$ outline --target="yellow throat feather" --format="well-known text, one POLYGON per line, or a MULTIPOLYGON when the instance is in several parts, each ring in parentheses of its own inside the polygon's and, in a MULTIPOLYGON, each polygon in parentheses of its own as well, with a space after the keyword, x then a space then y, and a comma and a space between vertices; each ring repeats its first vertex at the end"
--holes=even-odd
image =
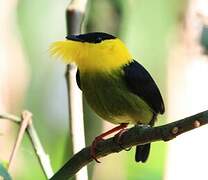
POLYGON ((60 41, 53 43, 50 49, 52 55, 58 56, 59 57, 63 59, 65 63, 75 63, 81 71, 108 71, 119 68, 120 67, 131 62, 132 58, 128 50, 120 39, 116 38, 116 39, 105 40, 99 43, 93 43, 74 41, 72 40, 60 41))

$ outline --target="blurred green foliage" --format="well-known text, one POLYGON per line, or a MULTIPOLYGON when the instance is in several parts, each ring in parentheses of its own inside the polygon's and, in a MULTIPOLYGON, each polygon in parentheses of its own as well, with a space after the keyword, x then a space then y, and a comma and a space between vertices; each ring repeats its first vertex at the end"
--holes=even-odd
MULTIPOLYGON (((47 0, 39 0, 32 2, 25 0, 19 1, 17 14, 20 31, 22 37, 22 41, 25 51, 27 57, 26 62, 29 66, 30 70, 30 78, 29 87, 26 95, 24 107, 32 111, 34 115, 34 123, 46 151, 50 156, 54 170, 58 170, 61 166, 68 158, 70 153, 70 149, 65 147, 70 145, 70 141, 68 135, 68 115, 66 87, 65 83, 64 74, 65 68, 63 64, 56 61, 51 60, 48 50, 51 43, 59 39, 64 39, 65 35, 65 9, 69 2, 67 0, 63 1, 47 0)), ((23 163, 23 167, 19 170, 17 179, 26 180, 30 179, 31 180, 44 179, 44 176, 38 162, 30 143, 27 137, 22 148, 22 152, 25 158, 23 163), (23 168, 28 167, 28 163, 32 168, 23 168)))
POLYGON ((12 180, 11 177, 5 168, 3 164, 0 163, 0 179, 3 178, 5 179, 3 180, 12 180))
MULTIPOLYGON (((48 51, 49 46, 53 42, 64 38, 66 33, 65 20, 65 9, 69 2, 68 0, 57 1, 53 0, 38 0, 34 1, 20 0, 19 2, 17 14, 22 41, 27 57, 27 63, 30 69, 30 82, 25 101, 24 107, 32 111, 34 115, 34 123, 45 149, 49 154, 55 171, 59 169, 71 154, 70 143, 68 132, 68 116, 66 87, 64 78, 65 66, 60 62, 51 60, 48 51)), ((183 9, 184 5, 180 0, 157 0, 153 1, 149 0, 91 0, 88 5, 87 17, 85 21, 85 31, 102 31, 117 35, 124 40, 135 58, 148 69, 153 76, 162 91, 163 96, 165 97, 167 54, 169 50, 168 48, 171 44, 169 36, 173 36, 178 22, 178 18, 183 9)), ((143 180, 159 180, 163 177, 165 157, 165 144, 158 142, 153 144, 151 154, 147 163, 143 164, 138 164, 134 162, 134 151, 129 152, 124 158, 126 175, 123 179, 134 180, 138 179, 143 180)), ((30 179, 30 180, 45 179, 42 173, 35 155, 27 137, 22 148, 25 159, 23 166, 19 171, 17 179, 25 180, 30 179)), ((86 139, 87 144, 90 144, 95 136, 101 132, 101 122, 97 116, 90 110, 85 101, 85 117, 86 139)), ((92 174, 93 163, 90 166, 90 178, 92 174)), ((103 168, 103 176, 109 175, 103 168)), ((115 164, 112 164, 112 168, 115 168, 115 164)), ((161 116, 158 121, 161 122, 161 116)), ((107 178, 112 180, 112 177, 107 178)))
POLYGON ((204 48, 204 51, 207 55, 208 51, 208 26, 206 25, 204 25, 202 32, 201 39, 200 37, 200 42, 203 48, 204 48))

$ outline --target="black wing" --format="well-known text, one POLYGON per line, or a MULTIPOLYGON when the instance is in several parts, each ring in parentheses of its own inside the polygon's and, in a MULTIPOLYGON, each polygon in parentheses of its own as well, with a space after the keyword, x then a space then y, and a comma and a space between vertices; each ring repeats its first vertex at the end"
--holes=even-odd
POLYGON ((80 89, 81 91, 81 87, 80 74, 79 69, 77 69, 76 76, 76 82, 78 86, 80 89))
POLYGON ((156 84, 151 76, 145 68, 140 64, 136 61, 134 59, 131 63, 123 67, 125 80, 127 84, 127 85, 132 92, 137 95, 141 98, 157 113, 163 114, 165 110, 164 103, 162 97, 158 88, 156 84))

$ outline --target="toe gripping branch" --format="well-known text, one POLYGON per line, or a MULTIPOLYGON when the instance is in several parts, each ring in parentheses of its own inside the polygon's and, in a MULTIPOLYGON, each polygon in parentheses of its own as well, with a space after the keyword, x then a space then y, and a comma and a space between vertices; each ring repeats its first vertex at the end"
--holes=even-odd
MULTIPOLYGON (((96 137, 93 142, 91 146, 91 148, 90 153, 92 158, 98 163, 100 163, 100 162, 96 157, 96 147, 97 143, 105 139, 103 139, 103 138, 115 132, 120 131, 115 135, 118 136, 117 142, 119 145, 120 146, 124 149, 126 148, 123 148, 120 141, 122 135, 126 130, 125 128, 127 127, 128 123, 124 123, 120 124, 119 126, 117 126, 110 130, 96 137)), ((128 150, 129 150, 131 149, 126 149, 128 150)))

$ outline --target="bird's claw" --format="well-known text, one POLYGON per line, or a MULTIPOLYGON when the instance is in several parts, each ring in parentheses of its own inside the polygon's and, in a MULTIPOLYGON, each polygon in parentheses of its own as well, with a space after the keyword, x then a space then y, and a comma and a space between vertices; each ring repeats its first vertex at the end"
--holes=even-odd
POLYGON ((103 140, 103 138, 98 136, 98 137, 95 138, 91 146, 90 153, 91 157, 98 163, 102 163, 97 159, 95 149, 96 151, 96 146, 98 142, 103 140))
MULTIPOLYGON (((96 151, 95 153, 96 146, 98 142, 104 140, 103 138, 115 132, 119 131, 118 136, 119 134, 119 138, 117 139, 120 139, 120 137, 123 133, 123 132, 127 131, 124 128, 129 124, 127 123, 124 123, 120 124, 121 125, 115 127, 112 129, 111 129, 108 131, 96 137, 93 142, 91 146, 90 152, 91 156, 96 162, 100 163, 96 157, 96 151)), ((126 148, 124 148, 121 146, 124 150, 126 148)))
POLYGON ((114 140, 122 149, 126 151, 130 151, 132 149, 130 148, 132 147, 128 148, 123 147, 122 142, 121 143, 122 136, 124 132, 129 131, 127 129, 123 129, 119 131, 114 137, 117 137, 115 138, 114 139, 114 140))

